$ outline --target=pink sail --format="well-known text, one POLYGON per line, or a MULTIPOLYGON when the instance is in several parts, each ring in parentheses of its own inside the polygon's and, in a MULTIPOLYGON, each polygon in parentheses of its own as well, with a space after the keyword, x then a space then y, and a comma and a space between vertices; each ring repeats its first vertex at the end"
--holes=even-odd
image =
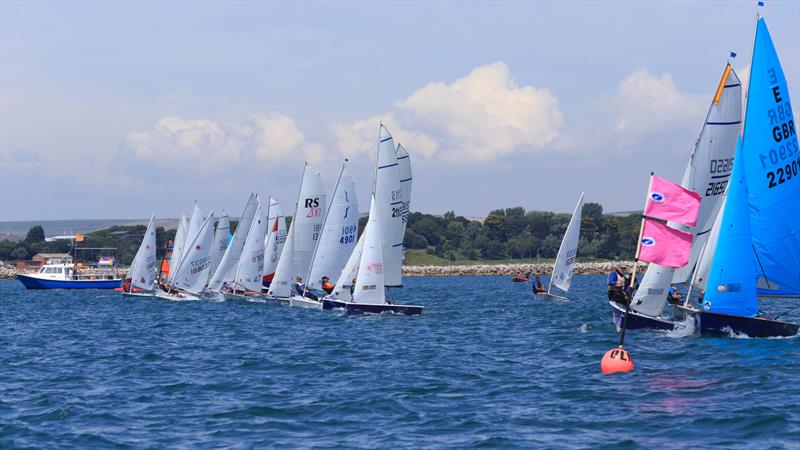
POLYGON ((679 185, 656 176, 652 176, 651 187, 644 212, 645 216, 676 222, 695 227, 699 211, 701 197, 699 193, 684 188, 679 185))
POLYGON ((677 268, 685 266, 688 262, 688 258, 691 250, 692 234, 672 228, 662 223, 645 219, 645 222, 642 234, 638 259, 668 267, 677 268))

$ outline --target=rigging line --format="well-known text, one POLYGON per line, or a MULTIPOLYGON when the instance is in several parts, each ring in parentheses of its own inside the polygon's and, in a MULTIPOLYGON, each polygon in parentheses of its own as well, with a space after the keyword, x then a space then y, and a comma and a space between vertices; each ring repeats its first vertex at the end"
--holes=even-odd
POLYGON ((759 256, 754 244, 753 243, 752 247, 758 263, 765 281, 766 281, 768 289, 772 289, 770 285, 768 277, 767 277, 759 256))

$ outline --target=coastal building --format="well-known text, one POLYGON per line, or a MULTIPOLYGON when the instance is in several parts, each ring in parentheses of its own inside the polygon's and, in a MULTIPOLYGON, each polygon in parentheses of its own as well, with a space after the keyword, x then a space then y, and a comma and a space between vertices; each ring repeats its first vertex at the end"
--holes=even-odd
POLYGON ((72 258, 70 254, 64 253, 38 253, 32 257, 32 260, 40 265, 48 264, 61 263, 72 263, 72 258))

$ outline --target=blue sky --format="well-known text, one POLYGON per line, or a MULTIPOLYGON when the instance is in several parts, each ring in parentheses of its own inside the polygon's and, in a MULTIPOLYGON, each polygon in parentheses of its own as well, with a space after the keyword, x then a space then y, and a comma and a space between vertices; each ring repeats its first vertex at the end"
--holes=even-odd
MULTIPOLYGON (((197 199, 205 211, 225 209, 237 216, 251 190, 273 194, 290 212, 305 159, 315 164, 331 190, 343 157, 350 157, 361 200, 368 198, 380 119, 411 154, 414 171, 412 210, 482 216, 494 208, 520 205, 530 209, 571 211, 581 191, 610 211, 639 209, 649 171, 678 180, 730 51, 739 53, 732 65, 747 79, 757 2, 604 2, 454 3, 444 2, 372 3, 150 2, 144 3, 0 2, 0 220, 90 218, 176 217, 197 199)), ((769 1, 762 10, 779 52, 796 112, 800 82, 800 1, 769 1)))

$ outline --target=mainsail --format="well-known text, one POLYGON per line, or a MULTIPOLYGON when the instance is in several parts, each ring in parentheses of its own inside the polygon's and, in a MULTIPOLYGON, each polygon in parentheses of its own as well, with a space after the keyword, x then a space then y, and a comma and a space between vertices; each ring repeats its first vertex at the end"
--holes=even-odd
POLYGON ((154 213, 150 219, 142 241, 131 266, 129 276, 132 288, 137 288, 147 290, 153 290, 156 274, 156 239, 154 221, 154 213))
POLYGON ((765 21, 762 17, 757 24, 748 90, 745 123, 743 135, 743 154, 746 176, 753 245, 755 252, 759 294, 800 297, 800 178, 800 153, 787 82, 765 21))
POLYGON ((398 165, 398 172, 401 192, 402 204, 401 210, 403 235, 404 237, 410 210, 410 206, 412 186, 412 172, 410 158, 408 153, 401 144, 398 144, 396 154, 398 165))
POLYGON ((290 226, 289 234, 278 264, 273 282, 270 286, 269 295, 286 298, 290 296, 292 284, 297 276, 301 278, 307 276, 316 244, 319 238, 326 208, 325 195, 320 174, 306 164, 304 170, 294 216, 290 226))
POLYGON ((175 272, 175 278, 171 286, 177 287, 193 294, 199 294, 204 288, 208 279, 210 266, 210 252, 213 241, 213 228, 211 225, 213 218, 213 210, 205 220, 191 242, 189 242, 182 258, 175 272))
POLYGON ((269 286, 274 276, 282 250, 287 238, 287 230, 285 217, 279 204, 274 198, 270 197, 270 205, 268 223, 269 221, 269 233, 266 240, 264 268, 262 282, 264 286, 269 286))
POLYGON ((208 290, 214 292, 219 292, 225 282, 229 282, 234 280, 236 268, 238 262, 246 239, 246 236, 252 223, 258 203, 255 193, 251 193, 249 197, 239 222, 237 228, 229 245, 225 252, 219 265, 209 281, 208 286, 208 290))
POLYGON ((168 281, 171 282, 174 280, 175 270, 180 264, 181 259, 185 243, 187 236, 188 222, 184 214, 182 214, 178 221, 175 237, 173 243, 173 247, 170 259, 170 271, 168 277, 168 281))
POLYGON ((401 272, 402 268, 404 231, 403 216, 403 198, 398 171, 398 164, 396 151, 392 137, 382 124, 380 130, 374 193, 378 207, 377 211, 380 216, 384 266, 386 287, 398 287, 402 286, 401 272))
POLYGON ((376 198, 373 194, 371 201, 369 221, 365 230, 364 245, 359 265, 358 274, 352 301, 356 303, 367 304, 385 304, 384 260, 382 254, 382 245, 380 219, 380 215, 376 206, 376 198))
POLYGON ((640 313, 654 317, 660 315, 666 303, 667 292, 671 284, 688 281, 709 236, 712 227, 718 215, 733 166, 733 156, 741 122, 741 87, 739 79, 729 63, 725 68, 699 136, 685 169, 681 185, 690 190, 703 194, 696 226, 690 227, 671 222, 670 226, 693 233, 693 240, 688 264, 681 268, 675 269, 654 264, 650 264, 635 295, 631 308, 640 313))
POLYGON ((354 183, 347 171, 347 160, 343 165, 334 191, 332 200, 324 219, 321 235, 317 243, 306 284, 308 288, 321 289, 321 280, 323 276, 332 277, 336 276, 341 272, 356 244, 358 228, 358 205, 354 183))
POLYGON ((250 291, 261 292, 261 283, 263 270, 265 245, 264 245, 268 224, 267 218, 268 214, 267 207, 265 209, 259 201, 256 212, 245 242, 237 267, 235 278, 236 286, 250 291))
POLYGON ((549 294, 554 285, 565 292, 569 290, 571 283, 572 273, 578 249, 583 201, 584 194, 582 193, 570 221, 561 243, 555 262, 548 289, 549 294))
POLYGON ((218 219, 213 240, 214 244, 211 250, 211 262, 210 273, 214 273, 219 265, 229 244, 230 238, 230 230, 229 215, 223 210, 222 216, 218 219))

